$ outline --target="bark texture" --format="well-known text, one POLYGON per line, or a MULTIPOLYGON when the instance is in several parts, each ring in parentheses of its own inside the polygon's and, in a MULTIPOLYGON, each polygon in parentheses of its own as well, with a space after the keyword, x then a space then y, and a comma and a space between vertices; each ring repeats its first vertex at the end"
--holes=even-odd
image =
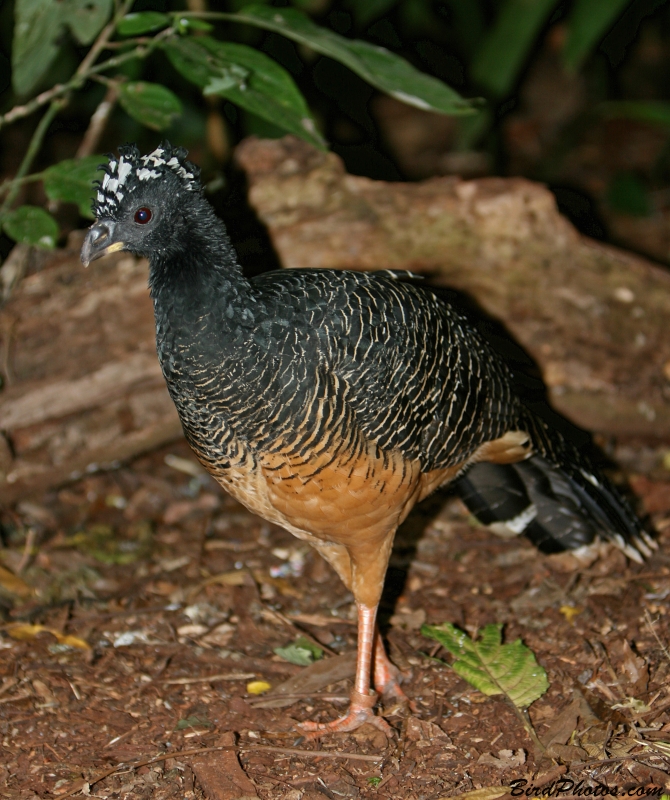
POLYGON ((0 502, 9 503, 23 496, 63 482, 84 472, 121 460, 180 436, 181 428, 160 371, 155 353, 153 310, 147 287, 147 264, 125 254, 109 257, 85 271, 79 260, 77 248, 58 252, 44 270, 25 277, 0 313, 0 370, 5 384, 0 397, 0 502))
POLYGON ((544 186, 519 178, 488 178, 464 181, 452 176, 416 183, 385 183, 347 174, 338 156, 320 152, 292 136, 278 140, 247 139, 237 150, 237 161, 248 174, 251 204, 267 227, 283 266, 291 268, 407 269, 428 274, 439 283, 467 293, 489 315, 500 321, 539 365, 553 406, 576 424, 594 432, 659 439, 670 437, 670 272, 642 258, 581 236, 558 212, 552 195, 544 186))
MULTIPOLYGON (((267 227, 283 266, 358 269, 409 269, 430 275, 435 281, 469 294, 486 313, 500 321, 539 365, 553 406, 576 424, 594 432, 660 441, 670 439, 670 272, 646 260, 581 236, 557 211, 550 191, 523 179, 492 178, 464 181, 452 177, 392 184, 347 175, 338 156, 322 153, 289 136, 281 140, 247 140, 237 150, 238 161, 249 177, 251 203, 267 227)), ((155 353, 153 311, 147 290, 147 264, 123 253, 83 269, 78 258, 81 239, 74 237, 70 248, 48 256, 39 270, 20 280, 31 254, 17 247, 0 272, 0 287, 12 297, 0 312, 0 502, 6 503, 62 483, 84 472, 127 458, 179 437, 182 430, 159 369, 155 353)))

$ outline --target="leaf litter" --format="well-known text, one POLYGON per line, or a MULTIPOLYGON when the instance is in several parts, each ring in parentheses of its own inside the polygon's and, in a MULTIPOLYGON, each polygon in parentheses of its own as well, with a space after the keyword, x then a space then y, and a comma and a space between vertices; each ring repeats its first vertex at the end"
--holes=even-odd
POLYGON ((209 798, 192 767, 197 753, 219 764, 225 736, 234 735, 235 756, 260 798, 314 799, 332 797, 493 800, 506 794, 516 779, 538 787, 559 777, 624 787, 655 786, 670 791, 670 624, 664 600, 670 593, 670 502, 653 517, 662 532, 659 552, 646 565, 629 565, 617 551, 606 548, 587 566, 540 555, 527 542, 502 542, 483 528, 472 528, 458 503, 443 494, 417 509, 398 533, 380 618, 391 655, 416 710, 385 709, 395 732, 393 742, 372 728, 296 744, 295 722, 340 715, 352 685, 356 632, 352 597, 315 553, 302 549, 289 534, 254 517, 221 492, 202 471, 183 442, 159 450, 113 472, 89 475, 61 490, 36 497, 2 518, 5 545, 0 555, 0 775, 0 797, 64 796, 76 789, 101 797, 209 798), (507 691, 525 709, 544 750, 537 749, 510 702, 502 701, 507 691), (420 625, 443 631, 453 668, 439 658, 441 642, 421 635, 420 625), (308 652, 313 662, 303 667, 281 657, 282 649, 308 652), (328 771, 317 766, 316 751, 327 754, 328 771))

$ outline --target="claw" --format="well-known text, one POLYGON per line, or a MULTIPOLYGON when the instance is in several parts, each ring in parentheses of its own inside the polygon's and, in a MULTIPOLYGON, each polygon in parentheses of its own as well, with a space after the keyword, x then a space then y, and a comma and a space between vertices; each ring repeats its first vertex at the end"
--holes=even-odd
POLYGON ((365 695, 353 690, 351 694, 351 702, 348 714, 329 723, 318 723, 309 721, 301 723, 297 726, 305 733, 306 738, 315 739, 323 733, 346 732, 355 730, 367 723, 374 725, 388 737, 392 738, 392 729, 383 718, 374 714, 373 709, 378 697, 376 693, 365 695))

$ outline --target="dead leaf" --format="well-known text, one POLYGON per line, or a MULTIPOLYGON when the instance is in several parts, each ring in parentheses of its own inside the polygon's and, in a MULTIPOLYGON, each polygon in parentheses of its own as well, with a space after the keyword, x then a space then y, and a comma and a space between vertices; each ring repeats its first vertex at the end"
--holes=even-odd
MULTIPOLYGON (((251 800, 258 797, 255 787, 240 765, 237 753, 225 750, 221 752, 204 754, 192 760, 192 768, 208 800, 251 800)), ((231 747, 235 745, 235 737, 233 733, 224 733, 220 740, 219 744, 231 747)))
POLYGON ((23 581, 19 576, 15 575, 0 564, 0 591, 4 591, 11 595, 22 598, 27 598, 31 596, 35 593, 34 589, 23 581))
POLYGON ((562 605, 559 609, 560 612, 565 618, 568 623, 572 623, 575 617, 583 612, 583 608, 570 605, 562 605))
MULTIPOLYGON (((580 716, 583 716, 581 705, 586 705, 585 701, 580 702, 580 698, 575 697, 569 705, 565 707, 543 735, 540 740, 546 749, 555 743, 562 745, 566 744, 575 730, 580 716)), ((589 709, 588 714, 595 722, 595 717, 589 709)))
POLYGON ((49 627, 37 624, 15 623, 5 627, 5 629, 10 636, 18 640, 29 640, 34 638, 43 632, 49 633, 55 637, 60 644, 79 649, 90 650, 90 645, 82 638, 70 635, 65 635, 49 627))
POLYGON ((491 765, 501 770, 518 768, 524 765, 526 761, 526 754, 524 750, 520 748, 515 751, 507 749, 503 749, 498 752, 498 758, 489 753, 483 753, 479 758, 477 763, 491 765))
POLYGON ((446 795, 440 798, 440 800, 494 800, 512 792, 512 786, 492 786, 490 787, 484 787, 466 792, 459 795, 446 795))
MULTIPOLYGON (((568 764, 575 762, 587 760, 591 753, 588 748, 593 746, 587 746, 586 749, 573 745, 565 745, 554 743, 545 750, 544 756, 568 764)), ((600 754, 603 748, 600 748, 600 754)))
POLYGON ((259 680, 250 682, 246 685, 246 690, 248 694, 257 695, 264 694, 272 688, 268 682, 259 680))
POLYGON ((451 738, 441 728, 432 722, 421 720, 415 717, 410 717, 407 722, 406 733, 406 737, 412 741, 422 743, 420 742, 435 743, 438 739, 440 744, 451 744, 451 738))
POLYGON ((419 630, 426 620, 426 612, 424 608, 420 608, 415 610, 411 609, 404 609, 399 611, 390 618, 390 622, 391 626, 399 628, 403 630, 419 630))
POLYGON ((225 622, 218 625, 212 630, 200 639, 202 643, 217 647, 224 647, 228 645, 235 631, 235 626, 225 622))
POLYGON ((621 667, 627 683, 631 685, 632 690, 631 694, 636 695, 642 694, 646 691, 649 677, 648 666, 645 660, 641 657, 635 654, 626 640, 622 640, 620 647, 621 660, 621 667))
POLYGON ((281 697, 281 695, 288 695, 316 693, 328 686, 347 678, 353 677, 355 673, 356 653, 351 652, 318 661, 302 670, 296 675, 275 687, 269 695, 261 700, 253 703, 254 708, 280 708, 289 706, 297 701, 294 697, 281 697))

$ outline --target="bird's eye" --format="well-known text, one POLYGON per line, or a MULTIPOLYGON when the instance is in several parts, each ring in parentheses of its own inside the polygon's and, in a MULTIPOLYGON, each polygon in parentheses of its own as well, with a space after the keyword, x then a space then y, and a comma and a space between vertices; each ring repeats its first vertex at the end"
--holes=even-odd
POLYGON ((152 217, 152 213, 150 209, 146 207, 141 207, 135 212, 134 219, 136 223, 141 224, 145 224, 149 222, 152 217))

